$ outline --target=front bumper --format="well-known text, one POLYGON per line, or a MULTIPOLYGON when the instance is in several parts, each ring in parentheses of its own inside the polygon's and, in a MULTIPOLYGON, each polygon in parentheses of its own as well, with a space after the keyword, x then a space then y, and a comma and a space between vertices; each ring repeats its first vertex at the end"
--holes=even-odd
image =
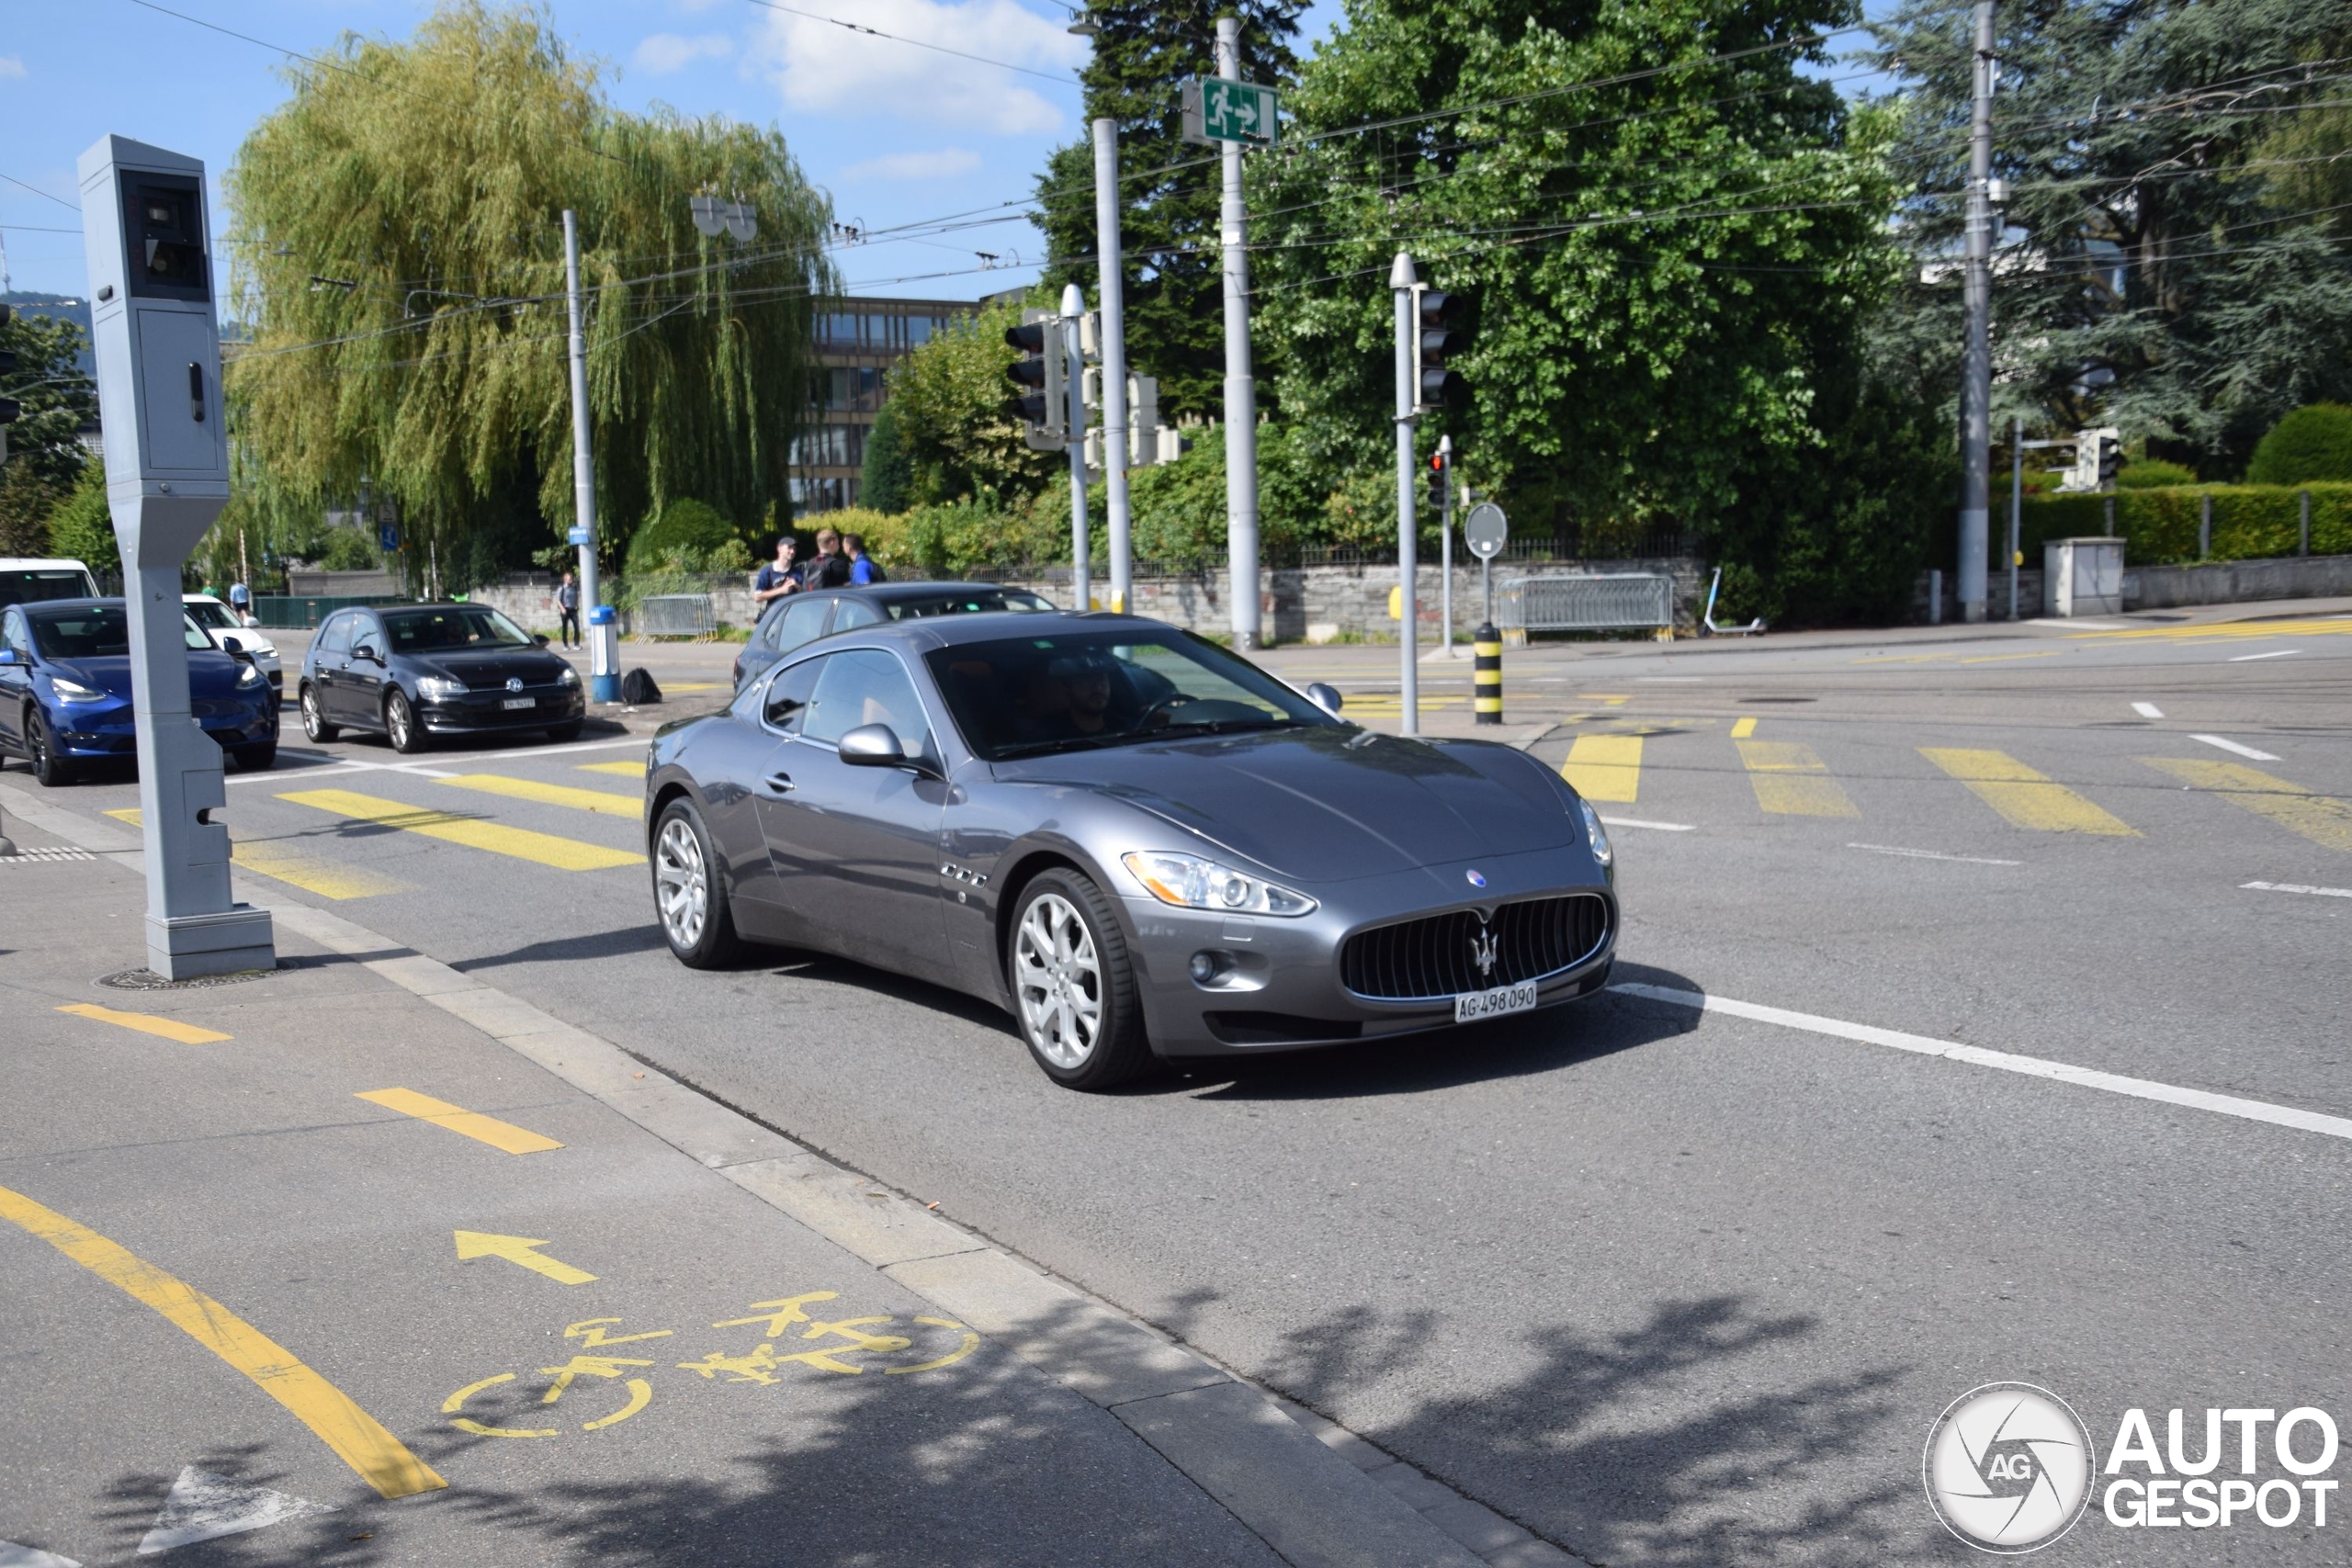
POLYGON ((419 703, 415 711, 427 732, 437 736, 542 729, 582 720, 586 707, 584 690, 579 687, 541 686, 514 694, 500 691, 474 693, 449 701, 419 703), (533 705, 527 708, 507 708, 503 705, 509 698, 530 697, 533 705))
MULTIPOLYGON (((76 761, 135 756, 137 749, 134 709, 130 702, 118 701, 99 704, 57 704, 50 712, 61 755, 76 761)), ((193 703, 194 716, 206 734, 226 749, 274 741, 278 734, 276 694, 256 693, 247 699, 198 699, 193 703)))
POLYGON ((1351 933, 1399 920, 1566 894, 1595 894, 1606 901, 1606 932, 1590 953, 1537 981, 1539 1010, 1589 994, 1607 983, 1620 921, 1612 886, 1587 852, 1578 846, 1477 863, 1489 884, 1475 899, 1456 898, 1454 889, 1469 891, 1464 864, 1437 866, 1303 890, 1324 900, 1316 913, 1298 919, 1239 918, 1170 907, 1138 891, 1121 899, 1148 1032, 1155 1052, 1165 1058, 1232 1055, 1375 1040, 1454 1025, 1452 995, 1405 1001, 1371 999, 1350 991, 1340 982, 1340 948, 1351 933), (1189 974, 1192 956, 1204 950, 1230 955, 1234 968, 1205 986, 1189 974))

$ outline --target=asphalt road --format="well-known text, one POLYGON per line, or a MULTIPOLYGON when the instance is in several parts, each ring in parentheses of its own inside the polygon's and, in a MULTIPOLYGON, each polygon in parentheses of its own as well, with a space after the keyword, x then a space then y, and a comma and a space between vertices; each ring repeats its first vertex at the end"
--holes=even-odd
MULTIPOLYGON (((1617 981, 1710 998, 1710 1011, 1618 990, 1576 1008, 1412 1041, 1162 1078, 1111 1098, 1056 1090, 990 1009, 852 964, 779 952, 720 975, 676 966, 652 928, 626 738, 399 759, 376 740, 288 748, 273 773, 232 776, 230 821, 250 870, 615 1039, 797 1138, 910 1193, 1360 1432, 1596 1563, 1876 1562, 1966 1559, 1923 1506, 1919 1451, 1937 1412, 1975 1384, 2020 1379, 2061 1393, 2106 1452, 2126 1411, 2202 1410, 2315 1405, 2352 1417, 2345 1137, 2233 1114, 2199 1095, 2352 1117, 2342 971, 2352 936, 2352 617, 2340 604, 2266 621, 2127 617, 2100 628, 1513 650, 1505 674, 1510 725, 1616 819, 1625 924, 1617 981), (2162 1098, 1894 1048, 1871 1029, 1973 1046, 2161 1085, 2162 1098)), ((2342 1523, 2123 1531, 2094 1513, 2043 1557, 2052 1562, 2343 1561, 2342 1523)), ((1330 648, 1272 656, 1289 679, 1333 679, 1368 723, 1396 723, 1395 651, 1330 648)), ((1468 664, 1423 667, 1430 724, 1458 725, 1468 705, 1468 664)), ((725 650, 694 650, 656 670, 671 687, 724 678, 725 650)), ((90 811, 135 806, 134 786, 114 779, 62 797, 90 811)))

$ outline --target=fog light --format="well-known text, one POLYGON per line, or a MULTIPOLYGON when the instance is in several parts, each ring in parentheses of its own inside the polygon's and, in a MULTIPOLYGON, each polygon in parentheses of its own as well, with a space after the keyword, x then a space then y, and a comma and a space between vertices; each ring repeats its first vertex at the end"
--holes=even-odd
POLYGON ((1231 967, 1232 962, 1229 954, 1209 950, 1204 950, 1193 954, 1189 964, 1191 976, 1197 985, 1206 986, 1212 984, 1231 967))

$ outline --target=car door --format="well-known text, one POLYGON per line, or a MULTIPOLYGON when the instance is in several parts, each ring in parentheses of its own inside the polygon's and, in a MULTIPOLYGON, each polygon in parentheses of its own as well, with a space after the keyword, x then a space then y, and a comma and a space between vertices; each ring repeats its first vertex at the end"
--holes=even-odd
POLYGON ((345 718, 344 695, 355 613, 342 612, 330 616, 321 628, 311 662, 312 689, 317 693, 320 711, 331 723, 345 718))
POLYGON ((929 758, 935 769, 939 750, 915 683, 897 654, 878 648, 836 652, 820 661, 797 734, 779 747, 756 798, 781 900, 815 944, 878 965, 932 979, 950 980, 955 975, 942 924, 938 843, 949 786, 933 773, 908 768, 852 766, 841 761, 835 746, 848 730, 874 722, 892 728, 909 755, 929 758))
POLYGON ((351 649, 338 671, 338 687, 347 722, 381 728, 383 724, 382 705, 389 679, 388 665, 391 651, 380 619, 365 612, 351 612, 351 649), (363 657, 363 650, 372 650, 373 657, 363 657))
POLYGON ((794 944, 812 943, 820 933, 802 929, 794 911, 786 905, 768 847, 762 807, 790 787, 791 778, 786 759, 818 672, 818 660, 787 667, 769 680, 755 676, 734 700, 728 724, 707 726, 695 736, 690 765, 695 775, 716 851, 725 865, 738 919, 747 936, 794 944))
POLYGON ((28 623, 21 610, 12 607, 0 614, 0 646, 13 653, 12 661, 0 665, 0 744, 21 750, 25 739, 22 721, 27 699, 31 694, 31 648, 28 623))

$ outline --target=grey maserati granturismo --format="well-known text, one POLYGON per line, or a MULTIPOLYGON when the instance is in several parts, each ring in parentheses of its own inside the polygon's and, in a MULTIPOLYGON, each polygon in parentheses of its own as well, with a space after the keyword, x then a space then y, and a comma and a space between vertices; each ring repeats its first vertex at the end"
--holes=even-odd
POLYGON ((645 820, 658 924, 676 957, 696 968, 722 963, 744 941, 828 952, 964 991, 1006 1008, 1044 1071, 1074 1089, 1107 1089, 1154 1061, 1340 1044, 1502 1016, 1594 993, 1607 982, 1618 924, 1611 845, 1598 816, 1560 776, 1521 751, 1488 741, 1403 739, 1346 723, 1329 686, 1298 691, 1245 660, 1162 622, 1101 613, 983 614, 868 626, 807 645, 748 682, 724 710, 664 726, 649 754, 645 820))

